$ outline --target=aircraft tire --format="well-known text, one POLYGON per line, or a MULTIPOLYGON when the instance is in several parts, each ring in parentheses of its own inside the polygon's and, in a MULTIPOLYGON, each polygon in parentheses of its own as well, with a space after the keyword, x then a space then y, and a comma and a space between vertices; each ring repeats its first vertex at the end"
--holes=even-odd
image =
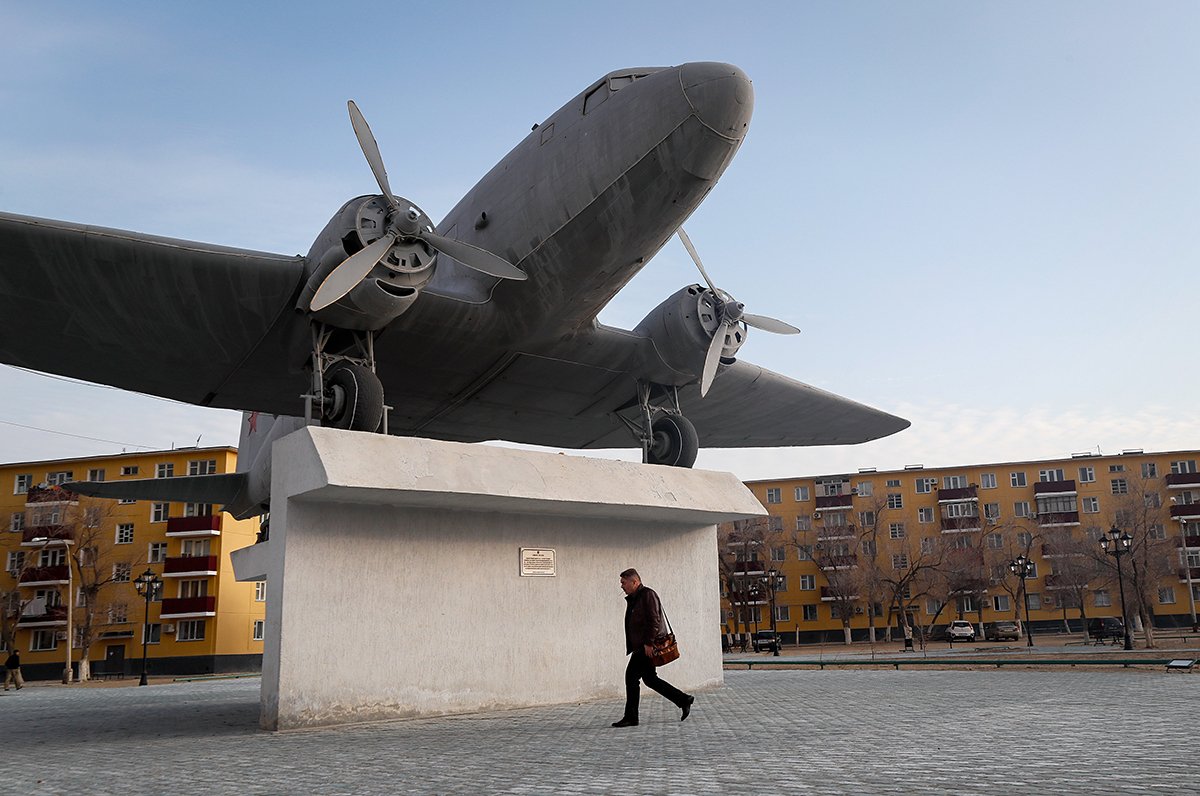
POLYGON ((652 438, 647 463, 690 468, 694 465, 698 452, 699 443, 697 433, 692 423, 681 415, 666 414, 653 422, 651 429, 652 438))
POLYGON ((381 426, 384 399, 382 385, 377 376, 367 368, 356 363, 343 360, 331 367, 325 379, 327 396, 323 413, 324 425, 348 430, 365 431, 375 431, 381 426))

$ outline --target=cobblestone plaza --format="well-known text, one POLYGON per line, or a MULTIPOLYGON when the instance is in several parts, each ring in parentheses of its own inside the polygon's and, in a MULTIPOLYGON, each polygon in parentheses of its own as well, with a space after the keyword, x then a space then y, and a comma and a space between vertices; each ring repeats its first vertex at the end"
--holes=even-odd
POLYGON ((608 727, 621 714, 621 702, 613 701, 274 734, 258 730, 258 679, 246 679, 114 688, 42 685, 0 694, 7 743, 0 761, 0 794, 112 793, 121 794, 597 793, 1030 794, 1096 793, 1194 794, 1198 787, 1189 709, 1200 695, 1200 678, 1187 674, 1106 668, 1092 671, 988 670, 875 670, 727 671, 725 688, 700 695, 691 718, 681 725, 676 709, 652 693, 643 699, 641 726, 619 730, 608 727))

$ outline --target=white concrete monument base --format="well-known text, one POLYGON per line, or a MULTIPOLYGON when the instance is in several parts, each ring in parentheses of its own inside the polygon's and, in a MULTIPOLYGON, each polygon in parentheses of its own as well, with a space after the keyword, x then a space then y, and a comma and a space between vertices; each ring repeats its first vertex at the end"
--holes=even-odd
POLYGON ((232 554, 237 579, 268 581, 260 725, 279 729, 557 703, 623 696, 623 600, 618 574, 634 566, 661 597, 680 643, 683 658, 662 669, 662 676, 686 691, 723 683, 715 523, 764 514, 754 496, 731 474, 307 427, 274 443, 270 540, 232 554), (522 575, 522 549, 536 549, 524 562, 542 574, 522 575))

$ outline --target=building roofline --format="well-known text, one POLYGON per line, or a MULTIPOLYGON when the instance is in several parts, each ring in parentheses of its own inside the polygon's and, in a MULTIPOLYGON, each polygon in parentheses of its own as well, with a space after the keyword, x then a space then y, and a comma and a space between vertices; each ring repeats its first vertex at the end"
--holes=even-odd
POLYGON ((880 469, 870 472, 842 472, 811 474, 749 480, 742 482, 747 485, 757 485, 788 481, 839 477, 867 479, 885 475, 900 474, 914 475, 924 473, 980 468, 1077 462, 1083 463, 1088 461, 1143 457, 1158 457, 1182 454, 1200 456, 1200 449, 1178 449, 1180 450, 1156 451, 1129 450, 1121 453, 1080 455, 1074 454, 1063 457, 935 466, 917 468, 913 465, 888 470, 880 469))
POLYGON ((55 459, 0 462, 0 468, 52 465, 61 463, 88 462, 157 456, 187 452, 198 453, 202 452, 225 451, 237 454, 238 450, 235 446, 219 446, 193 447, 186 446, 167 449, 88 456, 55 458, 55 459))

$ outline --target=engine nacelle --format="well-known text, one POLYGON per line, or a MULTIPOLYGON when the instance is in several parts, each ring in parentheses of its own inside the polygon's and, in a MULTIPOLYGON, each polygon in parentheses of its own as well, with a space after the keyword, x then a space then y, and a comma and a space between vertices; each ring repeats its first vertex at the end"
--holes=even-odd
POLYGON ((712 291, 703 286, 694 284, 677 291, 648 314, 633 331, 652 341, 654 352, 643 364, 643 378, 658 384, 680 386, 698 380, 703 370, 706 354, 714 333, 720 328, 725 335, 721 358, 722 365, 733 364, 737 352, 745 340, 747 331, 743 323, 730 327, 720 323, 712 291))
MULTIPOLYGON (((382 329, 414 304, 421 290, 433 276, 436 264, 436 252, 421 240, 415 238, 396 241, 381 260, 363 280, 338 301, 312 314, 315 319, 338 328, 363 331, 382 329)), ((384 197, 376 195, 358 197, 346 203, 319 234, 310 250, 309 259, 315 266, 296 306, 308 312, 314 294, 329 273, 346 259, 383 235, 386 229, 388 205, 384 197)), ((420 225, 432 227, 432 222, 416 207, 420 225)))

